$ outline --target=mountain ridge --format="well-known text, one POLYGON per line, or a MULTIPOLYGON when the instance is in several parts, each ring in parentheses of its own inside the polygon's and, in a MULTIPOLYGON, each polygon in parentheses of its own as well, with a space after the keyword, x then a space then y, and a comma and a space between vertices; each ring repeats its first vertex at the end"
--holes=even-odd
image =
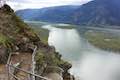
MULTIPOLYGON (((55 22, 56 21, 57 22, 56 18, 57 19, 60 20, 62 23, 63 21, 61 21, 61 20, 64 20, 65 19, 65 16, 67 18, 68 15, 70 16, 76 8, 78 8, 78 6, 72 6, 72 5, 69 5, 69 6, 57 6, 57 7, 47 7, 47 8, 42 8, 42 9, 24 9, 24 10, 21 10, 16 12, 17 15, 20 16, 22 19, 24 19, 24 20, 35 20, 35 21, 38 21, 42 19, 43 21, 51 20, 51 22, 55 22), (53 19, 53 21, 51 19, 53 14, 54 15, 56 19, 53 19), (60 15, 56 15, 60 13, 60 15), (37 15, 34 15, 34 14, 37 14, 37 15), (45 16, 46 14, 47 16, 45 16), (69 14, 68 14, 69 11, 69 14), (55 12, 57 12, 55 13, 55 12), (58 13, 56 14, 56 13, 58 13), (24 12, 25 11, 25 12, 24 12), (28 13, 29 13, 29 14, 28 13), (28 14, 28 15, 27 14, 28 14), (61 17, 62 16, 62 17, 61 17), (64 16, 64 17, 63 16, 64 16)), ((73 19, 70 17, 67 19, 69 23, 70 22, 70 19, 73 19)), ((59 21, 58 22, 59 22, 59 21)))
POLYGON ((36 21, 50 22, 57 23, 65 23, 72 24, 92 26, 105 25, 113 25, 120 26, 120 4, 119 6, 120 1, 118 0, 110 0, 112 1, 106 0, 95 0, 91 1, 87 3, 80 6, 76 6, 74 7, 76 8, 71 8, 75 6, 65 6, 67 8, 63 8, 63 6, 57 7, 52 7, 52 11, 50 6, 50 8, 37 9, 38 11, 38 13, 37 14, 33 11, 32 13, 32 10, 35 10, 33 9, 29 9, 28 12, 24 12, 28 10, 21 10, 16 12, 17 15, 21 17, 21 18, 25 20, 36 21), (30 14, 34 14, 33 13, 37 15, 34 15, 32 15, 30 14), (30 17, 27 17, 28 16, 30 17))

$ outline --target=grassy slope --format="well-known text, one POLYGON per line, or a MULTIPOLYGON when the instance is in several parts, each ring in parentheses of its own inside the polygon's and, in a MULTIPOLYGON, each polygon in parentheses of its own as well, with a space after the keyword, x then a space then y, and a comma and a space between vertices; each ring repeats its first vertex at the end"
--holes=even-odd
POLYGON ((93 44, 93 45, 102 49, 111 51, 120 52, 120 37, 115 36, 100 32, 86 32, 86 34, 85 35, 89 42, 93 44))
POLYGON ((48 41, 49 31, 46 29, 41 28, 42 24, 38 25, 40 24, 30 23, 28 23, 29 26, 35 30, 35 31, 38 35, 42 41, 43 43, 48 44, 48 41))

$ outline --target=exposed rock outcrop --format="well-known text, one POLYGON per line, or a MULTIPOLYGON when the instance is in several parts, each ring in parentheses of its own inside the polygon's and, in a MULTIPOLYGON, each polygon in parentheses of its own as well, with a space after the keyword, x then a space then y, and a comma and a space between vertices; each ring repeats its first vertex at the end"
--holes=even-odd
MULTIPOLYGON (((52 66, 58 67, 64 70, 64 72, 60 74, 64 75, 63 76, 68 74, 68 70, 72 67, 72 65, 68 63, 61 59, 61 55, 59 53, 55 52, 55 48, 54 47, 50 47, 48 44, 44 44, 40 39, 34 30, 29 27, 28 26, 28 25, 23 22, 20 18, 16 16, 14 12, 8 5, 4 5, 4 6, 0 8, 0 64, 6 64, 7 62, 8 56, 10 52, 14 52, 27 53, 32 53, 33 51, 34 46, 36 46, 38 47, 36 57, 35 56, 36 64, 36 74, 44 76, 46 68, 52 66)), ((52 71, 56 71, 54 69, 54 67, 52 71)), ((48 75, 47 72, 46 75, 48 75)), ((71 80, 69 79, 68 79, 66 80, 71 80)), ((37 78, 35 79, 37 80, 37 78)))

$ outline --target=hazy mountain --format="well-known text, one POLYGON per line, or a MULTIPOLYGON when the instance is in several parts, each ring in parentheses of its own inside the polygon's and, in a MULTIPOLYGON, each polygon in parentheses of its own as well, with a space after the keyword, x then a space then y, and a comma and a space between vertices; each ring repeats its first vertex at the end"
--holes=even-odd
POLYGON ((74 18, 75 24, 95 25, 101 24, 99 25, 108 25, 106 24, 113 25, 120 25, 120 4, 119 6, 120 1, 118 0, 95 0, 93 1, 92 1, 88 3, 83 5, 78 9, 76 11, 74 15, 74 18))
POLYGON ((18 16, 19 16, 23 19, 25 20, 29 20, 32 21, 30 20, 41 21, 54 22, 58 22, 65 23, 63 22, 67 23, 71 23, 73 18, 71 15, 73 15, 73 14, 78 7, 79 6, 74 6, 68 5, 70 6, 63 6, 51 7, 39 9, 29 9, 21 10, 16 12, 18 16))
POLYGON ((43 21, 52 22, 63 23, 67 23, 83 25, 120 25, 120 1, 118 0, 94 0, 90 2, 88 2, 88 3, 81 6, 68 6, 52 7, 40 9, 28 9, 22 10, 15 12, 21 17, 23 18, 21 19, 28 20, 43 21))

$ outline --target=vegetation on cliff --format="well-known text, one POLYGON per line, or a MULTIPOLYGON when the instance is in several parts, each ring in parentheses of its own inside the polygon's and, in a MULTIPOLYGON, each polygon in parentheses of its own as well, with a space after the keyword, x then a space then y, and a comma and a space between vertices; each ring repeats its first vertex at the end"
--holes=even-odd
POLYGON ((59 53, 55 52, 55 51, 54 47, 51 47, 47 44, 46 44, 40 40, 40 35, 39 37, 36 31, 37 30, 31 29, 33 28, 28 27, 28 25, 23 22, 20 18, 16 16, 14 12, 8 5, 4 5, 4 6, 0 8, 0 64, 6 64, 8 57, 9 53, 12 52, 31 52, 32 54, 33 46, 37 45, 36 46, 38 47, 36 57, 35 56, 36 64, 36 73, 40 75, 42 75, 44 73, 44 69, 48 66, 53 66, 62 67, 60 68, 65 69, 64 66, 68 66, 65 68, 69 68, 67 70, 71 67, 71 63, 70 65, 69 63, 64 61, 61 59, 61 55, 59 53))

